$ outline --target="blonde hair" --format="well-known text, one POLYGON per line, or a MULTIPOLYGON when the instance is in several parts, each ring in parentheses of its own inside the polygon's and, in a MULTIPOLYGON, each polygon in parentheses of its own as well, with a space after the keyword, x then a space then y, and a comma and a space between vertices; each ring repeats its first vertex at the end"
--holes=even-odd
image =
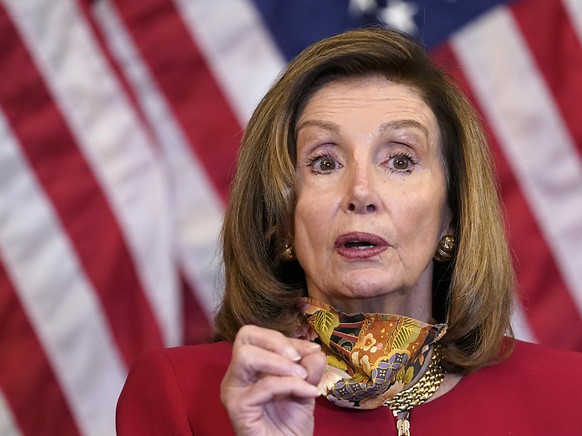
POLYGON ((442 341, 445 347, 444 360, 450 370, 467 373, 500 358, 504 334, 510 333, 510 316, 513 300, 514 274, 507 244, 489 148, 478 117, 466 98, 432 62, 423 48, 406 35, 388 29, 370 28, 350 31, 321 41, 309 47, 291 62, 257 107, 246 129, 241 146, 238 163, 222 230, 222 241, 225 276, 224 298, 215 318, 215 339, 233 340, 241 325, 253 324, 274 329, 290 336, 302 322, 297 303, 300 297, 307 295, 304 273, 297 261, 287 261, 282 255, 285 245, 293 241, 295 147, 296 121, 310 96, 324 85, 337 80, 378 76, 415 88, 435 115, 439 123, 447 182, 447 200, 453 215, 453 226, 456 230, 456 253, 452 260, 444 264, 435 263, 433 302, 435 315, 441 319, 448 315, 449 328, 442 341))

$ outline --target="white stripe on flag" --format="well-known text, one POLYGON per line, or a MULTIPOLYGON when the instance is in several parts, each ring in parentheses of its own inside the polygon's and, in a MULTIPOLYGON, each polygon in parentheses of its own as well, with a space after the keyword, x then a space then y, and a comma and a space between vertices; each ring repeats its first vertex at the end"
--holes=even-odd
POLYGON ((582 238, 582 163, 548 89, 539 73, 510 13, 505 7, 499 7, 454 36, 452 45, 484 111, 501 144, 546 238, 566 282, 582 315, 582 251, 579 246, 582 238))
POLYGON ((0 199, 0 256, 12 281, 19 292, 19 296, 37 336, 41 342, 69 402, 71 410, 84 434, 100 436, 114 433, 114 409, 126 372, 104 319, 94 291, 84 276, 75 254, 54 213, 21 153, 20 147, 7 125, 4 114, 0 112, 0 199))
POLYGON ((0 435, 5 436, 20 436, 21 434, 15 422, 12 412, 9 407, 4 396, 2 391, 0 391, 0 435))
POLYGON ((75 1, 65 0, 57 2, 10 0, 6 2, 47 83, 50 91, 62 109, 74 135, 107 197, 126 239, 128 248, 136 264, 137 274, 159 320, 166 345, 177 345, 181 340, 181 314, 177 280, 172 260, 172 247, 165 180, 150 143, 113 73, 104 60, 85 20, 75 1))
POLYGON ((182 14, 193 39, 199 44, 214 74, 217 78, 241 125, 246 125, 257 104, 286 63, 272 39, 254 6, 247 0, 176 0, 176 4, 182 14))
POLYGON ((516 338, 527 342, 537 342, 530 327, 528 323, 527 318, 524 313, 524 309, 522 305, 517 301, 512 314, 511 324, 514 334, 516 338))
POLYGON ((580 42, 582 45, 582 1, 578 0, 563 0, 564 6, 570 18, 573 27, 576 31, 580 42))
POLYGON ((109 46, 127 78, 137 93, 137 97, 154 132, 162 146, 169 170, 176 223, 181 261, 188 278, 195 286, 196 295, 204 310, 211 319, 219 297, 216 291, 220 275, 217 259, 217 250, 221 223, 223 216, 223 208, 219 196, 205 176, 205 172, 196 158, 191 152, 184 134, 172 114, 164 97, 155 84, 132 42, 111 2, 97 2, 93 10, 97 21, 102 28, 109 46))

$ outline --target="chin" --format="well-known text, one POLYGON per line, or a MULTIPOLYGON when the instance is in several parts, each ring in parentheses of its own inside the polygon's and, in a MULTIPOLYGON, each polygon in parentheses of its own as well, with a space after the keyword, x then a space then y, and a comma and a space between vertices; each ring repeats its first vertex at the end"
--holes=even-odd
POLYGON ((397 291, 397 289, 393 283, 385 280, 370 280, 370 278, 362 278, 362 279, 350 282, 345 284, 345 289, 347 289, 352 298, 372 298, 385 296, 397 291))
POLYGON ((395 292, 395 291, 383 289, 356 289, 351 291, 351 297, 355 299, 376 299, 380 298, 385 297, 395 292))

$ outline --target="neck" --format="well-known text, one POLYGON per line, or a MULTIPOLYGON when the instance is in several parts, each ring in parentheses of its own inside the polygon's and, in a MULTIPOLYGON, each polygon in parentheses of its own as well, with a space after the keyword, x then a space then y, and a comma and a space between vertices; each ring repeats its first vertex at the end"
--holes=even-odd
POLYGON ((432 292, 430 289, 421 292, 418 289, 413 291, 409 290, 403 291, 394 291, 387 294, 375 297, 363 298, 352 298, 336 297, 324 295, 315 295, 311 297, 333 307, 337 310, 347 313, 381 313, 402 315, 428 323, 433 322, 432 311, 432 292))

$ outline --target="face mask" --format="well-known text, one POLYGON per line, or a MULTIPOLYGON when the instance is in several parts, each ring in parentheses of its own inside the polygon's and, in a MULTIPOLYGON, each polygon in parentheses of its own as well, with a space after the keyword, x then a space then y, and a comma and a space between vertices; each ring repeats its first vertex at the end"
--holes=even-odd
POLYGON ((307 298, 302 301, 304 315, 312 331, 307 336, 320 343, 327 358, 327 364, 319 387, 322 395, 339 406, 351 408, 373 409, 381 406, 417 378, 434 343, 446 333, 446 324, 431 325, 402 315, 367 313, 348 314, 340 312, 325 304, 307 298))

